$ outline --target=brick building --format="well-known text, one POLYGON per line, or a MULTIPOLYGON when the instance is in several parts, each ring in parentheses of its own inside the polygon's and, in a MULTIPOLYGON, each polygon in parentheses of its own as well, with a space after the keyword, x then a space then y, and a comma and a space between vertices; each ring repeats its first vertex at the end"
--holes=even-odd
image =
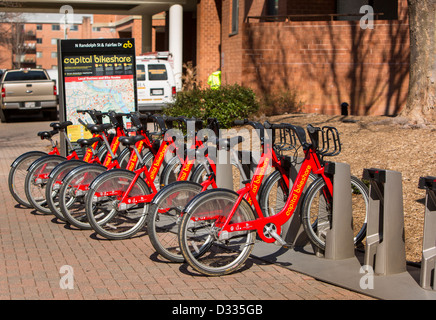
MULTIPOLYGON (((57 40, 66 38, 71 39, 116 38, 128 38, 133 37, 138 44, 136 47, 137 55, 141 54, 142 29, 141 25, 142 21, 141 16, 111 15, 103 15, 93 14, 85 15, 75 14, 73 22, 68 22, 69 26, 65 29, 63 26, 63 20, 64 15, 58 14, 25 14, 13 17, 21 22, 25 39, 24 43, 26 48, 23 53, 19 55, 13 54, 13 50, 4 47, 0 49, 0 56, 3 58, 0 61, 0 69, 8 69, 14 66, 36 68, 53 69, 57 69, 57 40)), ((151 51, 165 50, 165 13, 161 13, 153 16, 152 44, 151 51)), ((3 27, 8 30, 8 25, 3 27)))
POLYGON ((208 74, 221 67, 223 83, 236 83, 253 88, 260 95, 293 89, 304 103, 304 111, 333 114, 341 114, 341 102, 348 102, 351 114, 396 114, 405 105, 408 88, 409 60, 409 32, 406 0, 220 0, 200 0, 197 11, 198 21, 197 62, 199 78, 204 82, 208 74), (374 21, 361 20, 360 7, 370 4, 376 14, 374 21), (373 29, 367 27, 373 21, 373 29))
MULTIPOLYGON (((134 37, 139 52, 145 43, 151 43, 150 50, 171 50, 171 43, 183 37, 183 48, 177 47, 178 56, 182 56, 183 62, 192 61, 197 68, 197 77, 200 83, 205 85, 210 74, 218 69, 222 69, 222 80, 225 85, 235 83, 252 88, 259 96, 293 90, 304 104, 304 111, 333 114, 340 114, 342 102, 348 102, 350 114, 392 115, 398 113, 405 104, 408 90, 409 62, 409 29, 407 9, 407 0, 204 0, 194 1, 186 0, 183 5, 168 1, 169 9, 158 15, 153 15, 152 41, 143 38, 146 24, 143 19, 149 14, 144 11, 141 16, 124 15, 93 15, 90 20, 83 19, 74 31, 70 29, 70 35, 79 34, 83 37, 134 37), (175 14, 174 25, 177 31, 184 30, 176 36, 171 36, 171 7, 182 6, 184 12, 175 14), (373 10, 375 20, 368 20, 369 12, 367 5, 373 10)), ((43 25, 41 30, 35 25, 26 27, 26 31, 38 40, 40 34, 44 35, 44 43, 35 43, 35 53, 44 57, 35 59, 36 65, 50 68, 55 60, 51 58, 53 52, 52 39, 62 36, 62 30, 52 30, 52 24, 43 25), (38 54, 39 47, 42 53, 38 54)), ((135 6, 127 0, 122 5, 135 6)), ((79 9, 79 0, 75 6, 79 9)), ((49 0, 54 3, 58 0, 49 0)))

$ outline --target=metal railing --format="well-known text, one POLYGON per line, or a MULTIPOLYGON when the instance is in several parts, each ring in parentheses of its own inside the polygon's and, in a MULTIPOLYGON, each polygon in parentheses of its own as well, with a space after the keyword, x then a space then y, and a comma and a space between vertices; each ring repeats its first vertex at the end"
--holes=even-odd
POLYGON ((362 17, 366 15, 371 15, 375 16, 375 20, 378 20, 380 16, 384 16, 384 13, 371 13, 363 14, 357 13, 359 14, 310 14, 288 15, 262 16, 247 16, 245 22, 249 24, 251 19, 259 20, 259 22, 279 22, 302 21, 306 21, 303 19, 311 19, 307 21, 314 21, 313 18, 325 18, 319 21, 334 21, 341 17, 362 17))

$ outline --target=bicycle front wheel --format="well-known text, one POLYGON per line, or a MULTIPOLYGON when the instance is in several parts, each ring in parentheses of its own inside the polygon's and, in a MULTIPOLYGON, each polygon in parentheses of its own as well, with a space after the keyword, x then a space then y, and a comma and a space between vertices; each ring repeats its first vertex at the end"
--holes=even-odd
POLYGON ((27 208, 32 208, 32 206, 27 199, 24 186, 28 168, 34 161, 42 157, 47 155, 47 153, 39 151, 32 151, 25 153, 15 159, 11 166, 8 177, 8 184, 10 192, 14 199, 21 205, 27 208))
POLYGON ((85 196, 92 181, 98 176, 107 170, 107 168, 103 166, 94 164, 87 164, 78 167, 70 171, 64 178, 58 195, 59 207, 66 220, 72 225, 80 229, 88 230, 92 229, 87 219, 85 208, 85 196))
MULTIPOLYGON (((255 230, 242 231, 222 232, 222 223, 227 220, 231 211, 237 200, 238 195, 230 190, 222 189, 212 189, 200 194, 191 200, 182 214, 182 219, 179 231, 179 244, 184 257, 191 267, 203 274, 211 276, 219 276, 231 273, 241 268, 251 253, 255 242, 255 230)), ((254 214, 248 202, 244 198, 231 218, 230 223, 235 223, 254 220, 254 214)))
POLYGON ((94 180, 89 189, 85 200, 85 204, 87 219, 92 228, 100 235, 108 239, 115 240, 127 239, 139 232, 144 227, 148 211, 149 203, 139 202, 141 203, 120 204, 120 201, 125 194, 129 187, 131 187, 127 197, 139 197, 151 194, 150 190, 145 181, 139 177, 135 182, 135 173, 125 170, 115 169, 106 172, 94 180))
POLYGON ((81 160, 70 160, 62 162, 58 165, 50 172, 45 189, 46 195, 45 195, 48 207, 55 216, 60 220, 65 222, 66 220, 61 211, 59 207, 59 198, 58 200, 59 193, 62 183, 62 179, 73 169, 81 165, 85 164, 85 162, 81 160))
POLYGON ((65 158, 60 156, 54 155, 49 155, 39 159, 32 163, 28 170, 25 180, 25 190, 26 196, 30 204, 38 211, 44 214, 52 214, 51 210, 48 206, 46 198, 46 187, 49 175, 52 170, 59 164, 68 160, 65 158))
POLYGON ((151 204, 149 213, 147 219, 147 232, 152 245, 159 254, 166 259, 172 262, 183 262, 184 258, 179 247, 178 236, 178 232, 182 211, 191 199, 201 192, 202 186, 199 184, 187 181, 177 181, 170 184, 159 191, 154 198, 151 204))
MULTIPOLYGON (((327 200, 323 191, 326 186, 323 178, 317 178, 309 187, 303 201, 301 213, 301 218, 303 226, 312 244, 323 250, 325 249, 325 242, 327 231, 331 228, 332 218, 332 205, 331 200, 327 200)), ((359 244, 366 236, 366 223, 369 201, 369 195, 367 186, 355 176, 351 176, 351 183, 350 190, 352 197, 352 208, 354 240, 355 245, 359 244)))

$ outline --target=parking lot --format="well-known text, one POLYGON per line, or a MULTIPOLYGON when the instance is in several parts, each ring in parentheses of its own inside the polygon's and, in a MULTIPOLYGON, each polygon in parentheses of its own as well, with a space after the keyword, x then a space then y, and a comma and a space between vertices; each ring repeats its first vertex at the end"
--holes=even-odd
POLYGON ((42 215, 32 210, 18 206, 10 194, 7 182, 10 164, 18 156, 27 151, 36 150, 47 150, 48 145, 47 141, 41 141, 36 135, 37 131, 48 130, 50 122, 23 120, 0 124, 0 201, 2 205, 0 217, 0 299, 59 299, 63 300, 118 299, 173 300, 194 300, 198 301, 215 300, 352 300, 372 299, 363 295, 319 281, 309 276, 294 272, 288 269, 250 257, 246 266, 240 272, 220 278, 215 278, 200 276, 184 264, 167 263, 157 256, 147 236, 142 236, 127 240, 111 241, 99 238, 91 231, 77 230, 57 220, 51 215, 42 215))

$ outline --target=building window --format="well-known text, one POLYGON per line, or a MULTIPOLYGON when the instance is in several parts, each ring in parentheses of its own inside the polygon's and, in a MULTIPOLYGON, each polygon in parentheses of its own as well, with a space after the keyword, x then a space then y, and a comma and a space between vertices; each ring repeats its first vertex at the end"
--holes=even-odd
POLYGON ((36 26, 36 30, 42 30, 42 25, 41 24, 37 24, 36 26))
POLYGON ((70 27, 70 31, 78 31, 78 25, 73 25, 71 26, 70 27))
POLYGON ((36 41, 37 44, 42 44, 42 38, 37 38, 36 41))
POLYGON ((374 13, 382 13, 384 14, 378 18, 381 20, 398 20, 398 0, 368 0, 368 4, 373 7, 374 11, 374 13))
POLYGON ((275 16, 278 15, 278 0, 267 0, 267 15, 271 16, 275 16))
POLYGON ((39 51, 40 52, 36 52, 36 57, 38 58, 42 58, 43 57, 43 53, 39 51))
POLYGON ((53 58, 57 58, 57 52, 51 52, 51 57, 53 58))
POLYGON ((52 26, 52 30, 55 31, 59 31, 60 29, 60 25, 58 24, 53 24, 52 26))
POLYGON ((239 0, 232 0, 232 8, 231 27, 231 34, 229 35, 234 35, 238 33, 239 21, 239 0))
POLYGON ((92 30, 94 32, 100 32, 101 30, 101 28, 99 27, 93 27, 92 30))
POLYGON ((57 40, 59 39, 56 38, 52 38, 51 40, 51 44, 54 45, 58 44, 57 43, 57 40))
MULTIPOLYGON (((398 20, 398 0, 337 0, 337 14, 356 14, 360 13, 360 9, 365 5, 369 5, 373 8, 373 12, 377 15, 373 19, 386 20, 398 20), (383 15, 378 16, 381 12, 383 15)), ((358 16, 340 16, 337 20, 358 20, 362 17, 358 16)))

